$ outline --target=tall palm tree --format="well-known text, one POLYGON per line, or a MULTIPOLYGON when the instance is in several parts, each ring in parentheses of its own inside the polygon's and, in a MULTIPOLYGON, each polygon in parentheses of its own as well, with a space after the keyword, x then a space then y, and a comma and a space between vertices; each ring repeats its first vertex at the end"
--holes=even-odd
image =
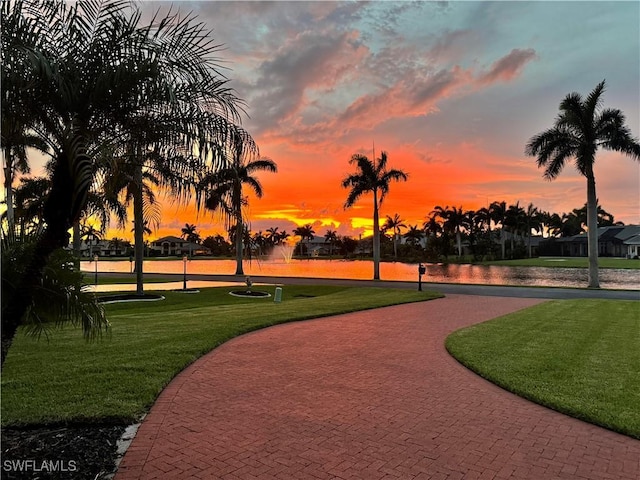
POLYGON ((387 214, 385 222, 382 227, 382 231, 391 230, 393 231, 393 237, 394 257, 397 258, 397 243, 400 237, 401 233, 401 228, 408 228, 403 222, 405 221, 397 213, 392 217, 387 214))
POLYGON ((155 155, 149 155, 143 159, 143 165, 137 161, 132 162, 124 148, 119 148, 100 158, 98 166, 100 173, 98 177, 103 204, 110 210, 115 211, 120 225, 124 226, 127 216, 127 208, 133 205, 134 218, 133 223, 135 268, 136 276, 136 293, 141 296, 144 291, 143 268, 143 259, 145 255, 145 245, 144 236, 151 233, 151 228, 158 229, 160 225, 161 213, 161 205, 155 192, 162 186, 167 186, 162 180, 162 159, 155 155), (155 165, 159 168, 142 168, 155 165), (154 160, 160 162, 158 166, 154 160))
POLYGON ((350 160, 350 164, 356 164, 356 173, 347 176, 342 182, 342 187, 350 189, 347 199, 344 205, 346 209, 352 207, 362 195, 371 192, 373 197, 373 240, 374 280, 380 280, 380 239, 379 208, 389 191, 390 183, 394 181, 407 181, 408 175, 404 171, 397 169, 387 169, 388 158, 387 153, 383 151, 378 159, 373 162, 363 155, 355 153, 350 160))
MULTIPOLYGON (((232 222, 236 228, 236 232, 245 230, 242 209, 249 201, 243 194, 243 187, 248 187, 260 199, 263 195, 263 187, 255 175, 260 171, 277 173, 277 165, 273 160, 265 158, 259 159, 253 159, 258 155, 257 147, 249 141, 250 137, 245 132, 246 138, 240 137, 228 147, 226 154, 231 158, 224 167, 216 171, 208 173, 201 179, 199 188, 204 192, 203 200, 205 208, 212 211, 218 211, 222 213, 226 222, 232 222)), ((244 275, 243 266, 243 235, 235 235, 236 259, 236 275, 244 275)))
POLYGON ((311 240, 315 237, 315 232, 311 224, 306 224, 306 225, 298 227, 293 231, 293 234, 301 237, 301 242, 307 241, 307 249, 306 254, 310 254, 309 248, 309 244, 311 240))
POLYGON ((636 160, 640 160, 640 143, 634 138, 625 122, 624 114, 618 109, 602 109, 602 96, 606 87, 603 79, 585 99, 577 91, 567 95, 561 102, 559 108, 560 112, 556 119, 553 127, 532 137, 524 149, 527 155, 536 157, 538 166, 545 168, 544 177, 550 181, 558 177, 566 162, 573 158, 577 170, 587 179, 587 212, 589 272, 589 288, 599 288, 597 217, 597 200, 594 167, 596 155, 598 148, 620 152, 636 160))

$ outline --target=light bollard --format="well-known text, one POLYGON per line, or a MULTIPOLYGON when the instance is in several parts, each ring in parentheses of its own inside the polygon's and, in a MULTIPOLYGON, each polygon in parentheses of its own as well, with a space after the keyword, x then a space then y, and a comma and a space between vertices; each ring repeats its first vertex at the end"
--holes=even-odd
POLYGON ((183 255, 183 290, 187 290, 187 265, 188 257, 185 253, 185 255, 183 255))
POLYGON ((418 267, 418 291, 422 291, 422 274, 423 276, 426 272, 426 267, 422 264, 420 263, 418 267))
POLYGON ((282 291, 283 291, 282 287, 276 287, 275 290, 274 299, 274 303, 280 303, 282 299, 282 291))

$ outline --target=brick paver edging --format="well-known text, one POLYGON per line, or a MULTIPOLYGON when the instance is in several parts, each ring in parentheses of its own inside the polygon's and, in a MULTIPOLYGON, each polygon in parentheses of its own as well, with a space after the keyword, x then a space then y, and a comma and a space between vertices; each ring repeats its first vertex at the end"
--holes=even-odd
POLYGON ((150 479, 471 479, 640 479, 640 442, 549 410, 509 393, 473 374, 450 357, 443 346, 446 336, 457 329, 538 303, 536 299, 525 299, 451 295, 442 299, 277 326, 236 338, 196 361, 169 384, 145 419, 121 464, 115 480, 150 479))

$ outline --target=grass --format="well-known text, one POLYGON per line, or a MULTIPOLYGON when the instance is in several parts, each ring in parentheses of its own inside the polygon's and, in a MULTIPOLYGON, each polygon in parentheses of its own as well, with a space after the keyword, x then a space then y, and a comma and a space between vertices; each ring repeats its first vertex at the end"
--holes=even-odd
MULTIPOLYGON (((508 260, 490 261, 482 262, 483 265, 512 266, 556 267, 573 268, 588 268, 588 258, 584 257, 540 257, 538 258, 531 258, 512 260, 508 260)), ((628 269, 640 269, 640 259, 631 259, 607 257, 601 257, 599 260, 599 268, 628 269)))
MULTIPOLYGON (((70 328, 53 331, 48 341, 27 337, 20 332, 13 343, 2 372, 2 425, 35 425, 69 423, 132 423, 148 410, 158 395, 174 376, 200 356, 233 337, 254 330, 276 324, 402 303, 421 301, 439 297, 436 293, 393 289, 320 286, 284 286, 282 303, 276 304, 272 299, 234 298, 227 293, 234 287, 204 289, 198 294, 185 294, 177 292, 161 292, 167 300, 157 302, 112 304, 106 307, 112 327, 111 335, 93 343, 84 342, 79 331, 70 328)), ((272 292, 275 287, 258 289, 272 292)))
POLYGON ((447 338, 446 345, 449 352, 463 364, 480 375, 508 390, 533 401, 564 413, 636 438, 640 439, 640 305, 633 301, 587 300, 566 300, 549 302, 487 322, 457 331, 447 338))

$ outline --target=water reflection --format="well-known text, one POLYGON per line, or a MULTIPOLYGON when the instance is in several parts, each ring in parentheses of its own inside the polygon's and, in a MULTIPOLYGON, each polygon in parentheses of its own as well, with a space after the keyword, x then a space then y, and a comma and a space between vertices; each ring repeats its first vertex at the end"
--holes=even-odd
MULTIPOLYGON (((426 264, 427 270, 422 280, 426 282, 462 283, 476 284, 575 287, 586 287, 588 283, 588 272, 587 268, 512 267, 498 266, 442 264, 426 264)), ((372 261, 318 260, 292 260, 288 262, 278 259, 266 261, 248 261, 244 263, 245 274, 252 275, 356 279, 371 279, 373 270, 372 261)), ((600 269, 600 280, 602 288, 640 290, 640 270, 612 269, 600 269)), ((188 261, 187 270, 190 274, 226 275, 235 273, 235 260, 197 260, 188 261)), ((381 276, 382 280, 396 280, 417 281, 418 265, 393 262, 380 264, 381 276)), ((174 260, 144 260, 144 271, 148 273, 183 273, 183 263, 181 259, 174 260)), ((99 263, 99 272, 130 272, 130 262, 126 261, 103 261, 99 263)), ((89 262, 81 262, 82 271, 94 272, 94 264, 89 262)))

